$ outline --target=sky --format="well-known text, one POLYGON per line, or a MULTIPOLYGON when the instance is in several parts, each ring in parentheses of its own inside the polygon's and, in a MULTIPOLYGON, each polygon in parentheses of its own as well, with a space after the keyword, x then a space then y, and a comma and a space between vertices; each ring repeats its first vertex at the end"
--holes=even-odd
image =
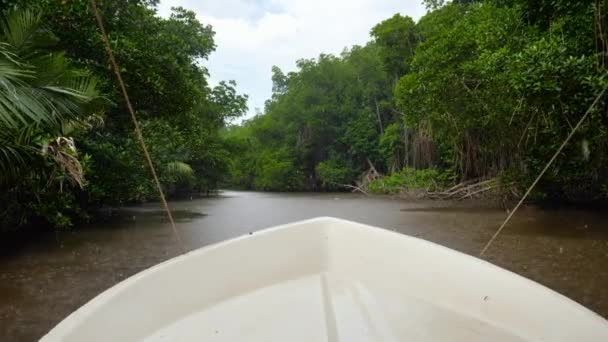
POLYGON ((295 71, 295 61, 302 58, 315 58, 321 53, 339 54, 344 48, 354 45, 363 45, 370 40, 369 32, 374 25, 398 13, 412 17, 416 22, 426 11, 420 0, 161 0, 158 9, 159 16, 167 17, 171 14, 171 7, 181 6, 195 12, 202 23, 211 25, 216 33, 214 39, 217 47, 208 60, 203 62, 210 72, 210 84, 214 85, 223 80, 236 80, 238 91, 249 95, 248 112, 244 118, 252 117, 256 112, 256 108, 263 111, 264 103, 271 95, 271 69, 273 65, 280 67, 284 72, 295 71))

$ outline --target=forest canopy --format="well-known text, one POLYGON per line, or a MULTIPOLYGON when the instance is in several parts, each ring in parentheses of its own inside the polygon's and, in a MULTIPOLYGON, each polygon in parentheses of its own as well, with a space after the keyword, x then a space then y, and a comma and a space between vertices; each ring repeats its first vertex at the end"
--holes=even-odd
MULTIPOLYGON (((241 151, 231 164, 231 185, 248 189, 275 190, 327 190, 344 189, 357 183, 371 166, 396 184, 389 191, 404 186, 413 179, 428 179, 419 185, 451 184, 466 180, 498 178, 521 189, 529 185, 608 82, 606 67, 608 49, 605 3, 596 1, 462 1, 425 1, 430 11, 417 22, 398 13, 371 28, 371 41, 364 46, 353 46, 338 56, 323 54, 317 58, 298 61, 296 71, 285 74, 278 68, 273 69, 273 94, 266 104, 264 113, 239 126, 227 128, 225 135, 233 150, 241 151), (420 177, 408 177, 420 170, 420 177)), ((608 142, 605 97, 591 114, 542 181, 536 193, 537 197, 570 200, 606 199, 608 195, 608 142)))
MULTIPOLYGON (((73 218, 86 215, 86 209, 103 205, 116 205, 157 199, 157 194, 135 137, 126 106, 113 74, 88 0, 58 1, 0 0, 2 18, 0 28, 0 78, 4 87, 0 91, 0 183, 1 190, 0 226, 12 228, 34 221, 45 221, 57 226, 71 225, 73 218)), ((194 13, 183 8, 174 8, 170 18, 162 18, 156 14, 156 1, 136 0, 99 1, 99 8, 145 138, 165 191, 170 196, 183 192, 203 192, 215 189, 229 167, 229 153, 219 133, 226 122, 245 113, 247 97, 238 93, 234 82, 221 82, 215 87, 209 86, 207 69, 201 64, 215 49, 213 28, 198 21, 194 13)))

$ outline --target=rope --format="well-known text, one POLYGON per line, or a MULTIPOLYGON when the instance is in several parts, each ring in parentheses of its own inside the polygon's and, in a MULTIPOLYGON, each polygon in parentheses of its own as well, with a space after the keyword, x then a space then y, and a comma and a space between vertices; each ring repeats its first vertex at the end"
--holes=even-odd
POLYGON ((175 224, 171 211, 167 202, 154 166, 146 145, 134 110, 130 100, 117 63, 114 56, 113 51, 110 45, 108 37, 103 24, 102 19, 98 11, 96 0, 91 0, 92 9, 101 33, 102 39, 110 61, 123 95, 133 123, 135 132, 139 143, 152 174, 161 201, 168 218, 175 238, 181 249, 185 251, 185 248, 175 224))
POLYGON ((510 213, 505 220, 483 248, 479 254, 479 257, 482 257, 510 220, 531 192, 536 185, 552 164, 582 124, 602 97, 608 88, 607 84, 597 96, 586 112, 561 145, 528 189, 524 195, 510 213))

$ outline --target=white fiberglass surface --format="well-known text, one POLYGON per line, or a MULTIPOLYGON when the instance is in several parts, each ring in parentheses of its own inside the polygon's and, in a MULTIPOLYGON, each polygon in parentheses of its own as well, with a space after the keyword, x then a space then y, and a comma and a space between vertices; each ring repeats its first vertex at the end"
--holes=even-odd
POLYGON ((608 325, 605 320, 570 300, 540 285, 483 261, 425 241, 361 224, 330 218, 319 218, 278 227, 197 250, 154 267, 132 277, 108 290, 75 312, 44 337, 42 341, 236 341, 487 341, 589 341, 608 340, 608 325))

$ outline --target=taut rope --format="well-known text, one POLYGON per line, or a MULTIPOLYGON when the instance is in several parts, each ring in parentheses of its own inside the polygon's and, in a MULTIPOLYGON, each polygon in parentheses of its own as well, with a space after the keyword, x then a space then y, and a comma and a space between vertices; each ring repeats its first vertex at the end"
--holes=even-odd
POLYGON ((605 93, 608 88, 608 85, 602 89, 593 102, 574 128, 572 129, 570 133, 540 173, 517 204, 509 214, 505 220, 486 244, 479 254, 479 257, 482 257, 501 232, 524 201, 561 152, 591 112, 605 93))
POLYGON ((120 70, 114 56, 113 51, 110 45, 108 37, 104 27, 103 22, 98 10, 96 0, 91 0, 92 9, 101 33, 102 39, 111 64, 122 92, 133 123, 135 132, 141 148, 146 159, 154 180, 163 206, 171 225, 174 236, 183 251, 185 251, 185 248, 175 224, 172 214, 162 188, 154 166, 146 145, 134 110, 129 98, 128 93, 123 81, 120 70))

